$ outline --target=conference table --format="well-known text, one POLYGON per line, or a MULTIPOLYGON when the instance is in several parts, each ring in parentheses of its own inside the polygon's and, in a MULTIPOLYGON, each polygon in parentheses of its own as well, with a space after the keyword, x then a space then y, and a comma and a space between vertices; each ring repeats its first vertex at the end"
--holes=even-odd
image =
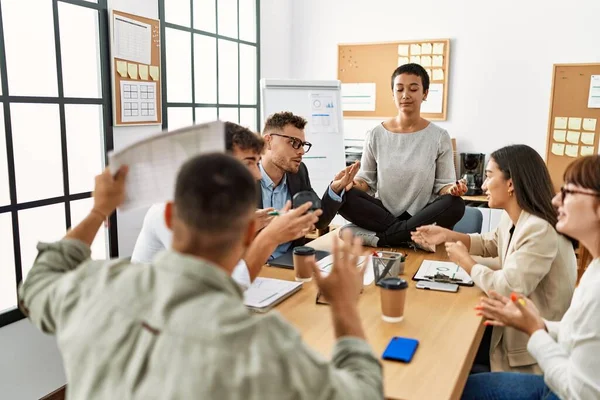
MULTIPOLYGON (((391 399, 459 399, 481 340, 484 330, 482 317, 476 316, 474 309, 483 293, 478 287, 460 287, 458 293, 453 293, 416 289, 412 278, 424 259, 444 261, 448 259, 442 245, 436 253, 406 249, 391 249, 408 254, 403 277, 409 284, 406 301, 404 321, 397 323, 386 323, 381 318, 379 288, 372 284, 365 287, 359 301, 359 310, 368 341, 382 362, 383 368, 385 397, 391 399), (390 339, 395 336, 409 337, 419 340, 419 345, 411 362, 407 364, 393 361, 381 360, 381 356, 390 339)), ((304 283, 301 290, 275 307, 286 319, 299 330, 307 344, 325 357, 330 357, 335 341, 329 306, 315 303, 318 290, 314 281, 304 283)), ((259 276, 294 281, 294 270, 265 266, 259 276)), ((308 245, 318 250, 331 250, 332 240, 338 240, 337 231, 333 231, 312 241, 308 245)), ((364 248, 372 252, 374 248, 364 248)))

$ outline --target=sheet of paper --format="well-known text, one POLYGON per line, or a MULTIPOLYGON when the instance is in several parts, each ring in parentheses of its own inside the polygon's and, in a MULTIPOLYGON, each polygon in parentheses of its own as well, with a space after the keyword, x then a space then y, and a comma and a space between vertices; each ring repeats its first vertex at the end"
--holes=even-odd
POLYGON ((407 44, 399 44, 398 47, 398 55, 400 56, 404 56, 408 57, 409 55, 409 45, 407 44))
POLYGON ((127 78, 128 71, 127 66, 127 62, 121 60, 117 60, 116 63, 117 67, 117 71, 122 78, 127 78))
POLYGON ((444 79, 444 73, 442 69, 434 69, 433 72, 433 80, 438 81, 443 81, 444 79))
POLYGON ((156 82, 126 81, 120 81, 121 97, 121 110, 122 122, 154 122, 158 121, 157 106, 158 102, 156 90, 157 86, 156 82))
POLYGON ((422 103, 421 108, 421 113, 441 113, 443 110, 443 99, 444 91, 443 84, 439 83, 431 83, 430 86, 428 95, 427 100, 422 103))
POLYGON ((584 118, 583 121, 583 129, 587 131, 595 131, 596 127, 596 121, 598 120, 591 118, 584 118))
POLYGON ((444 53, 444 43, 434 43, 433 46, 432 53, 435 54, 443 55, 444 53))
POLYGON ((568 128, 571 130, 581 130, 581 128, 582 118, 576 117, 569 117, 568 122, 568 128))
POLYGON ((582 132, 581 137, 581 142, 586 145, 589 145, 593 146, 595 137, 595 133, 593 132, 582 132))
POLYGON ((589 94, 588 99, 588 108, 600 108, 600 75, 592 75, 591 77, 589 94))
POLYGON ((577 145, 566 145, 565 150, 565 155, 566 155, 570 157, 574 157, 574 158, 578 156, 579 148, 579 146, 577 145))
POLYGON ((553 140, 557 142, 562 142, 564 143, 566 139, 566 131, 564 130, 554 130, 553 135, 553 140))
POLYGON ((465 283, 471 283, 472 281, 471 277, 466 272, 466 271, 456 264, 451 262, 443 261, 423 260, 421 265, 414 277, 415 280, 420 280, 427 279, 426 276, 434 276, 435 274, 440 273, 455 279, 461 279, 465 283))
POLYGON ((411 63, 420 64, 421 62, 421 58, 422 57, 418 56, 411 55, 410 60, 411 63))
POLYGON ((422 56, 421 59, 421 65, 424 67, 430 67, 432 64, 432 60, 431 56, 422 56))
MULTIPOLYGON (((364 276, 363 277, 363 285, 366 286, 371 284, 374 280, 374 273, 372 261, 371 257, 360 256, 357 260, 357 267, 362 267, 366 261, 367 262, 364 276)), ((317 262, 317 263, 322 275, 326 276, 330 273, 333 266, 333 255, 329 255, 317 262)))
POLYGON ((342 107, 343 111, 375 111, 376 99, 376 83, 342 83, 341 87, 342 107))
POLYGON ((147 24, 119 15, 114 15, 113 24, 113 47, 114 57, 143 64, 150 64, 151 60, 151 50, 152 34, 151 25, 147 24))
POLYGON ((565 129, 567 128, 568 118, 566 117, 555 117, 554 125, 554 129, 565 129))
POLYGON ((409 57, 408 57, 400 56, 402 57, 398 57, 398 66, 401 66, 409 63, 410 61, 409 57))
POLYGON ((128 165, 129 169, 125 189, 125 200, 119 209, 126 210, 144 207, 155 203, 168 201, 173 199, 176 177, 181 165, 193 156, 210 152, 225 152, 224 123, 219 121, 209 123, 199 124, 169 132, 164 132, 136 142, 118 151, 109 153, 109 166, 114 175, 122 165, 128 165))
POLYGON ((421 54, 432 54, 433 49, 433 45, 430 43, 423 43, 421 46, 421 54))
POLYGON ((157 81, 159 80, 159 67, 157 66, 150 66, 149 69, 149 73, 152 79, 152 80, 157 81))
POLYGON ((336 102, 335 96, 329 94, 315 93, 310 93, 309 98, 311 110, 310 119, 308 127, 308 131, 311 133, 339 133, 338 122, 338 106, 336 102))
POLYGON ((574 131, 568 131, 567 134, 567 141, 568 143, 577 144, 579 143, 580 132, 574 131))
POLYGON ((133 79, 137 79, 138 77, 138 68, 137 64, 132 63, 128 63, 128 72, 129 78, 133 79))
POLYGON ((148 66, 146 65, 139 65, 139 73, 140 79, 147 80, 148 80, 149 75, 148 70, 148 66))
POLYGON ((302 286, 302 282, 289 281, 270 278, 266 278, 258 277, 244 293, 244 304, 249 307, 260 308, 267 307, 297 288, 297 287, 302 286))
POLYGON ((552 146, 551 150, 552 154, 559 156, 564 156, 565 149, 565 145, 560 143, 553 143, 552 146))
POLYGON ((420 55, 421 53, 421 45, 419 44, 411 44, 410 47, 410 54, 413 55, 420 55))
POLYGON ((594 147, 592 146, 581 146, 581 156, 586 156, 595 154, 594 153, 594 147))
POLYGON ((442 67, 443 65, 443 56, 433 56, 432 63, 433 66, 442 67))

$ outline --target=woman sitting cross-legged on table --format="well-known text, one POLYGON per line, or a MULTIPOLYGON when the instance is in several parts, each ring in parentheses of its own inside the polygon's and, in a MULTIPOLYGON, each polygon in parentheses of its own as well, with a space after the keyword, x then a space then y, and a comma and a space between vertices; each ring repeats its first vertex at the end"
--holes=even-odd
MULTIPOLYGON (((500 223, 494 231, 482 234, 463 234, 436 226, 422 226, 413 235, 413 241, 437 245, 445 242, 449 258, 468 272, 476 285, 488 294, 493 290, 508 297, 513 291, 530 297, 545 318, 553 320, 560 319, 569 307, 575 286, 577 274, 576 260, 572 242, 555 230, 557 216, 552 204, 554 192, 549 174, 543 160, 536 151, 526 145, 512 145, 493 152, 486 168, 486 178, 482 188, 487 195, 489 207, 504 210, 500 223), (496 270, 477 263, 471 256, 498 257, 501 268, 496 270)), ((541 373, 536 361, 527 350, 527 335, 515 329, 498 326, 487 328, 475 361, 474 371, 511 371, 541 373)))
POLYGON ((426 100, 429 88, 429 77, 425 69, 417 64, 407 64, 396 68, 391 77, 393 97, 398 112, 397 116, 378 125, 367 134, 361 161, 361 168, 354 180, 353 188, 347 191, 339 214, 352 223, 342 228, 339 233, 349 229, 362 238, 364 245, 376 247, 392 247, 405 245, 411 241, 411 232, 418 226, 435 223, 440 226, 452 228, 464 215, 464 203, 461 197, 467 190, 465 183, 456 180, 451 139, 445 130, 421 117, 421 103, 426 100))
POLYGON ((519 294, 508 297, 494 292, 490 292, 490 298, 483 298, 477 309, 487 319, 486 324, 498 327, 510 327, 523 332, 528 338, 527 349, 537 361, 545 376, 513 373, 484 373, 469 376, 462 399, 495 400, 520 399, 524 400, 561 399, 600 399, 600 156, 581 157, 568 167, 564 177, 565 184, 560 193, 554 197, 553 203, 558 209, 557 230, 576 239, 591 253, 594 258, 581 278, 569 307, 562 319, 545 319, 538 305, 519 294))

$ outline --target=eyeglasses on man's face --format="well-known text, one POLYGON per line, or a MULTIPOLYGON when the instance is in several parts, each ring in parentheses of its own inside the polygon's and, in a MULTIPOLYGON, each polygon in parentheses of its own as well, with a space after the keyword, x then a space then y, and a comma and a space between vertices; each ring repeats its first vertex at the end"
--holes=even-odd
POLYGON ((308 152, 312 146, 312 144, 310 143, 291 136, 280 134, 272 133, 269 135, 273 136, 277 136, 282 137, 288 139, 291 146, 296 150, 300 149, 302 146, 304 150, 304 153, 308 153, 308 152))
POLYGON ((598 197, 600 198, 600 193, 594 192, 588 192, 579 190, 569 189, 568 189, 564 186, 562 186, 560 190, 561 194, 561 202, 565 203, 564 202, 567 194, 579 194, 591 196, 598 197))

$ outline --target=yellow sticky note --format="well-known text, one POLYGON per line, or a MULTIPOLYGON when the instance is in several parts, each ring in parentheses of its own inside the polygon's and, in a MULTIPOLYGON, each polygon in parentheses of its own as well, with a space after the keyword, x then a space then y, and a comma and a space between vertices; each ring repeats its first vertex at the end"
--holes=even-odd
POLYGON ((432 63, 432 59, 431 56, 422 56, 421 59, 421 65, 424 67, 430 67, 432 63))
POLYGON ((150 66, 149 69, 149 73, 151 77, 154 81, 158 81, 159 79, 159 67, 157 66, 150 66))
POLYGON ((398 46, 398 55, 400 56, 404 56, 408 57, 409 55, 409 45, 407 44, 401 44, 399 45, 398 46))
POLYGON ((583 118, 583 129, 589 131, 595 131, 596 127, 596 119, 589 118, 585 118, 584 120, 583 118))
POLYGON ((581 156, 586 156, 595 154, 594 153, 594 147, 592 146, 582 146, 581 149, 581 156))
POLYGON ((410 47, 410 51, 411 55, 420 55, 421 53, 421 45, 419 44, 411 44, 410 47))
POLYGON ((133 63, 128 63, 127 66, 128 74, 131 79, 137 79, 138 77, 138 65, 133 63))
POLYGON ((551 150, 552 154, 559 156, 564 156, 565 146, 564 144, 557 143, 553 143, 552 146, 551 150))
POLYGON ((425 43, 421 45, 421 54, 432 54, 433 47, 431 43, 425 43))
POLYGON ((148 80, 148 65, 144 65, 140 64, 139 67, 139 71, 140 79, 147 80, 148 80))
POLYGON ((438 54, 443 55, 444 53, 444 43, 434 43, 433 46, 432 53, 434 54, 438 54))
POLYGON ((578 144, 579 142, 580 132, 574 131, 568 131, 567 134, 567 142, 574 144, 578 144))
POLYGON ((430 80, 433 80, 433 71, 430 69, 425 70, 427 71, 428 75, 430 78, 430 80))
POLYGON ((572 157, 574 158, 578 156, 579 148, 579 146, 577 145, 566 145, 565 148, 565 154, 570 157, 572 157))
POLYGON ((593 146, 594 142, 595 134, 594 132, 582 132, 581 137, 581 142, 584 144, 593 146))
POLYGON ((567 124, 568 118, 564 117, 555 117, 554 125, 554 129, 565 129, 567 128, 567 124))
POLYGON ((553 135, 553 137, 554 141, 559 142, 563 142, 564 144, 566 137, 566 131, 564 130, 554 130, 553 135))
POLYGON ((444 71, 441 69, 434 69, 433 72, 433 80, 438 81, 443 81, 444 79, 444 71))
POLYGON ((409 63, 409 57, 398 57, 398 66, 401 66, 409 63))
POLYGON ((420 64, 421 62, 421 57, 419 56, 411 56, 410 58, 410 62, 413 63, 420 64))
POLYGON ((570 117, 569 116, 568 125, 569 129, 576 130, 580 130, 581 128, 582 118, 570 117))
POLYGON ((442 67, 443 65, 443 56, 434 56, 432 60, 432 65, 435 66, 442 67))
POLYGON ((117 60, 117 64, 116 62, 117 67, 117 71, 122 78, 127 78, 127 62, 123 61, 117 60))

